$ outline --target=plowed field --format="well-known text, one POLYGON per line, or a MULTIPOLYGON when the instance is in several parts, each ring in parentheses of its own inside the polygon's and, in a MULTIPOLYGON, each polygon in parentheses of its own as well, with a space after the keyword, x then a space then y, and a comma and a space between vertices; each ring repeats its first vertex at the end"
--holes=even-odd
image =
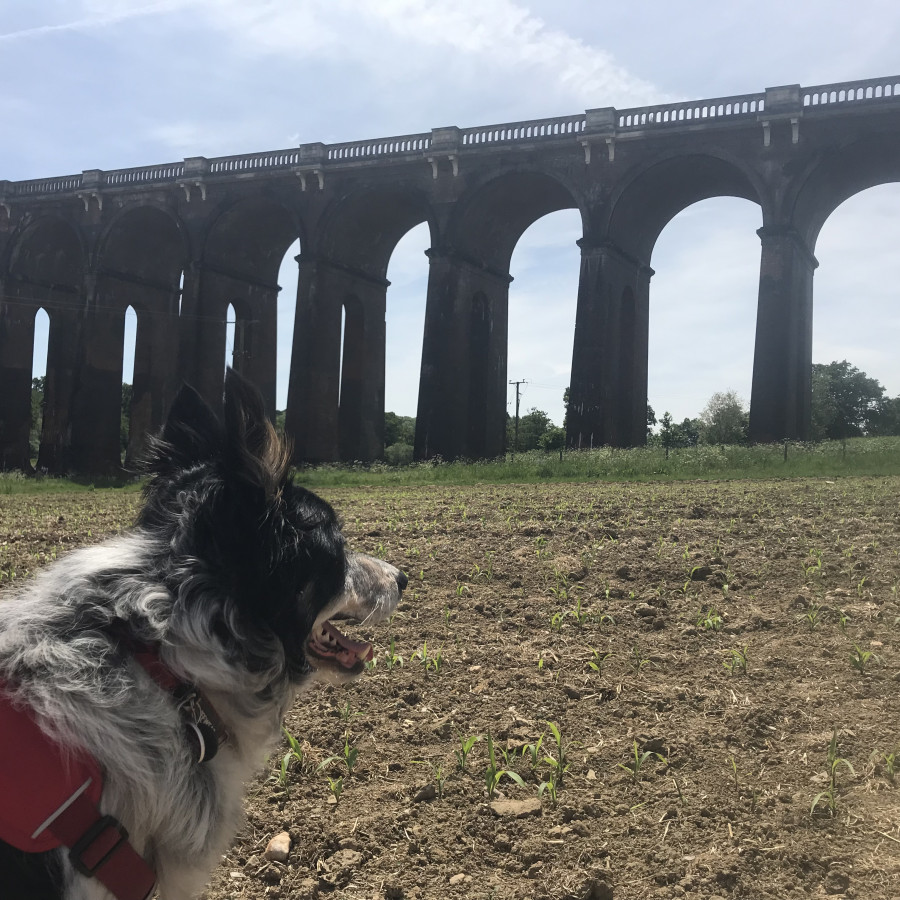
MULTIPOLYGON (((397 615, 368 634, 378 650, 375 666, 355 685, 301 695, 285 724, 302 749, 281 772, 287 742, 248 791, 248 824, 212 879, 207 898, 616 898, 859 898, 893 900, 900 895, 900 770, 900 602, 900 479, 860 479, 672 484, 580 484, 495 487, 329 490, 353 547, 382 556, 407 571, 411 582, 397 615), (270 837, 287 830, 293 844, 287 863, 268 863, 262 854, 270 837)), ((136 495, 90 494, 0 498, 0 579, 21 578, 67 547, 99 539, 131 522, 136 495)))

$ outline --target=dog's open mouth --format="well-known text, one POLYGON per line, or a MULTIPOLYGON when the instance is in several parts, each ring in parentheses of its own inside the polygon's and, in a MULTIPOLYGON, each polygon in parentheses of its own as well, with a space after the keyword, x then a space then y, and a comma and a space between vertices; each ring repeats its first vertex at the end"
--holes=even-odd
POLYGON ((365 663, 373 658, 374 652, 371 643, 352 640, 342 633, 329 621, 325 620, 315 626, 307 644, 307 650, 314 661, 337 667, 351 674, 361 672, 365 663))

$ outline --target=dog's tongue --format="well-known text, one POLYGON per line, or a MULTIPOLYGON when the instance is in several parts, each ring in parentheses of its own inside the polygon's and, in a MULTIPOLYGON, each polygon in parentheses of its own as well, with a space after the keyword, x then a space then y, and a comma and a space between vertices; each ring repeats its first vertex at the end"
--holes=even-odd
POLYGON ((333 658, 346 668, 351 668, 356 665, 358 661, 370 661, 373 657, 373 649, 371 643, 354 641, 343 634, 327 620, 320 627, 319 632, 313 636, 312 645, 316 652, 333 658))

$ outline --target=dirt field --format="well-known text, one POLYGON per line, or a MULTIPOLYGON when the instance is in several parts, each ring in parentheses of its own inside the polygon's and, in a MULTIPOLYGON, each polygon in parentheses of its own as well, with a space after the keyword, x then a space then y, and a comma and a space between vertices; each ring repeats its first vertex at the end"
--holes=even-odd
MULTIPOLYGON (((207 898, 614 898, 857 898, 895 900, 900 891, 900 705, 900 602, 900 478, 670 485, 577 485, 330 491, 352 544, 401 566, 411 576, 406 598, 394 620, 374 631, 378 663, 358 684, 302 696, 286 722, 303 754, 281 771, 282 751, 249 789, 248 826, 213 878, 207 898), (262 854, 270 838, 284 829, 294 840, 287 864, 267 863, 262 854), (490 734, 496 767, 521 778, 488 777, 490 734), (464 744, 476 735, 462 770, 464 744)), ((0 578, 21 577, 67 546, 97 539, 129 522, 137 498, 96 493, 73 497, 0 497, 0 578)))

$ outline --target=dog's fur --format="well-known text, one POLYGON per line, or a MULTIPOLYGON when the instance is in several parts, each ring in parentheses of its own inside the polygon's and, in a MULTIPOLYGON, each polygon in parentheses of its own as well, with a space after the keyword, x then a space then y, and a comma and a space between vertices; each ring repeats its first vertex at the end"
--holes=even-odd
MULTIPOLYGON (((197 895, 241 824, 243 784, 256 772, 280 735, 280 724, 299 687, 310 678, 344 682, 363 670, 362 652, 351 665, 310 649, 310 635, 333 617, 375 622, 389 615, 398 603, 407 577, 381 560, 348 553, 333 508, 314 494, 292 483, 288 475, 289 455, 268 424, 259 394, 231 371, 226 378, 224 422, 188 387, 180 392, 162 434, 153 442, 146 469, 150 477, 135 530, 123 536, 70 554, 38 575, 23 591, 0 600, 0 676, 18 701, 32 708, 43 730, 67 747, 84 750, 100 762, 106 780, 100 810, 116 817, 128 830, 132 844, 156 872, 161 900, 184 900, 197 895), (137 644, 159 645, 161 659, 180 679, 203 690, 230 735, 211 762, 195 763, 175 701, 136 662, 129 648, 137 644)), ((0 895, 7 900, 109 900, 104 886, 73 871, 65 849, 26 855, 0 842, 0 895)))

